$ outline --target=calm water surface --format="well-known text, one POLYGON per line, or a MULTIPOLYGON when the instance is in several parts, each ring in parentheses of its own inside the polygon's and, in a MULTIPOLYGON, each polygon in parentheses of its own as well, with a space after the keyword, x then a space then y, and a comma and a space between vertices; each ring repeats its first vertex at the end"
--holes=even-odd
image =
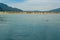
POLYGON ((3 14, 5 15, 1 14, 0 17, 0 40, 60 40, 60 14, 3 14))

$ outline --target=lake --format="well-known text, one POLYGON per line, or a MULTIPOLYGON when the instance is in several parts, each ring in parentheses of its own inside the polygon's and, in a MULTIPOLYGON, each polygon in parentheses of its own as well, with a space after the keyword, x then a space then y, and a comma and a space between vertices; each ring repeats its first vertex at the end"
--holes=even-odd
POLYGON ((60 14, 0 14, 0 40, 60 40, 60 14))

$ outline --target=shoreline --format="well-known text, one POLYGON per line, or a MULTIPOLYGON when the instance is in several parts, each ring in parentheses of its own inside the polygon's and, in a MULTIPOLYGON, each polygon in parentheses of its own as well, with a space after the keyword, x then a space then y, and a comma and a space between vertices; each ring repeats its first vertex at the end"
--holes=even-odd
POLYGON ((60 14, 60 12, 0 12, 0 14, 60 14))

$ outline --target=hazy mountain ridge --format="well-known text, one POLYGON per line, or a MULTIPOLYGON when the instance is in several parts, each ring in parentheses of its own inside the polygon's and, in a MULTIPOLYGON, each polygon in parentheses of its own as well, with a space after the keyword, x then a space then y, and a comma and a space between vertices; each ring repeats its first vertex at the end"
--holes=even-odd
POLYGON ((60 8, 58 8, 56 9, 51 10, 48 12, 60 12, 60 8))
MULTIPOLYGON (((18 12, 23 11, 23 10, 16 8, 9 7, 8 5, 1 3, 0 4, 0 11, 5 11, 12 12, 10 11, 14 12, 18 12)), ((38 10, 32 11, 30 12, 60 12, 60 8, 56 8, 58 9, 55 9, 47 11, 38 11, 40 10, 36 11, 38 10)), ((27 11, 26 10, 26 12, 27 12, 27 11)))
POLYGON ((0 11, 11 11, 16 12, 23 11, 23 10, 15 8, 9 7, 8 5, 1 3, 0 4, 0 11))

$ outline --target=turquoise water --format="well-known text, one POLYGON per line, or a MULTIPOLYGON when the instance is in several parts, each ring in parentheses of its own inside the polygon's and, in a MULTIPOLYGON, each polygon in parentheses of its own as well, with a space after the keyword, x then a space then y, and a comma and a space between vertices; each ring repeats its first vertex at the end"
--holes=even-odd
POLYGON ((5 15, 1 14, 0 17, 0 40, 60 40, 60 14, 3 14, 5 15))

